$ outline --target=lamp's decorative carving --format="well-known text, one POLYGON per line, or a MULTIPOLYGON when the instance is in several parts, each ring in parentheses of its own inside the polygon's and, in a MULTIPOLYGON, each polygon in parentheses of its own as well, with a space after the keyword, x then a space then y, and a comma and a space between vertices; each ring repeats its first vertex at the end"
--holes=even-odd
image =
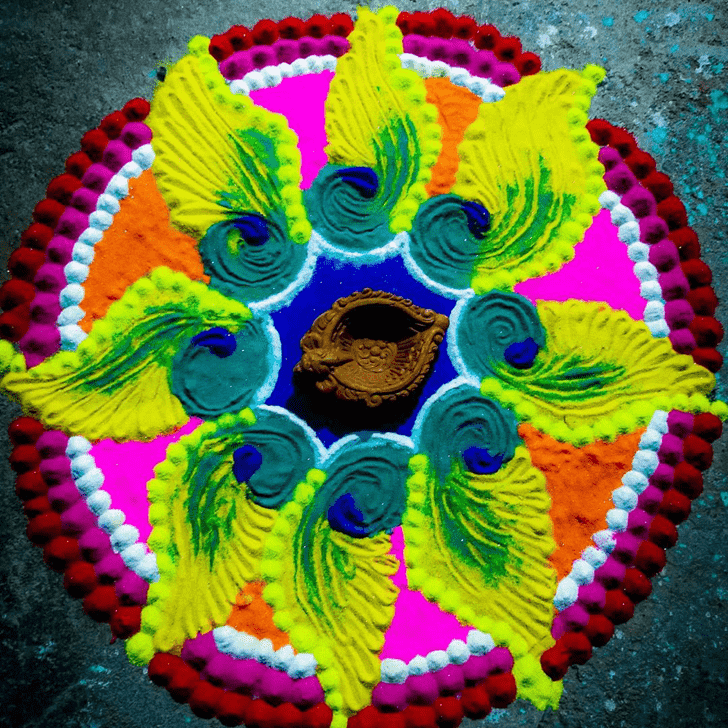
POLYGON ((308 374, 314 378, 316 387, 323 392, 334 392, 339 399, 365 402, 367 406, 372 407, 409 396, 419 387, 428 373, 449 323, 447 316, 414 305, 411 300, 386 292, 367 288, 336 301, 330 309, 318 317, 301 341, 303 356, 293 371, 308 374))

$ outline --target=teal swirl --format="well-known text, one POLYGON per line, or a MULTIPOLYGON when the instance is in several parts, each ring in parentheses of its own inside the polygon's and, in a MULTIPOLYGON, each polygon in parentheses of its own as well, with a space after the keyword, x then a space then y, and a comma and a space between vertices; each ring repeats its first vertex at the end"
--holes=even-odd
POLYGON ((545 334, 535 306, 522 296, 517 294, 498 291, 492 291, 487 294, 468 299, 459 317, 455 336, 458 349, 467 371, 481 378, 494 375, 505 361, 504 353, 512 345, 532 339, 538 347, 543 347, 545 340, 545 334))
POLYGON ((422 204, 415 219, 410 235, 410 253, 415 262, 424 274, 434 282, 452 289, 461 290, 470 287, 474 269, 482 249, 482 237, 485 233, 477 234, 471 220, 463 206, 466 201, 455 195, 447 194, 433 197, 422 204))
POLYGON ((346 169, 335 165, 327 165, 318 175, 312 187, 303 193, 311 225, 328 241, 336 246, 357 252, 365 252, 386 244, 392 238, 388 225, 389 217, 376 196, 372 198, 367 197, 356 187, 347 182, 338 172, 346 169))
POLYGON ((383 246, 393 238, 389 225, 390 214, 396 203, 416 180, 419 172, 419 149, 414 129, 401 123, 394 134, 391 129, 383 131, 375 148, 376 164, 367 176, 362 168, 327 165, 319 173, 310 188, 304 191, 304 201, 311 224, 329 243, 351 252, 364 253, 383 246))
POLYGON ((409 471, 409 461, 414 453, 409 446, 393 440, 375 435, 366 440, 346 445, 324 468, 327 474, 326 480, 316 494, 311 513, 307 516, 309 529, 322 517, 327 518, 330 510, 342 496, 350 495, 361 517, 359 525, 363 535, 372 536, 399 526, 405 503, 405 486, 409 471))
POLYGON ((279 508, 290 499, 297 485, 304 480, 308 471, 317 465, 317 454, 313 442, 303 426, 289 416, 275 411, 261 408, 255 410, 256 422, 245 430, 243 437, 245 444, 254 447, 262 457, 262 464, 250 478, 247 483, 251 500, 266 508, 279 508))
POLYGON ((248 220, 252 215, 239 218, 227 220, 212 225, 200 242, 199 249, 206 273, 210 276, 210 286, 231 298, 247 303, 263 300, 282 291, 294 281, 305 263, 307 252, 306 246, 294 243, 287 237, 285 217, 265 218, 267 235, 253 234, 248 220))
POLYGON ((428 456, 436 474, 443 483, 455 468, 465 469, 465 453, 474 448, 485 450, 492 456, 502 456, 502 464, 510 460, 520 442, 515 416, 498 404, 482 396, 477 388, 464 384, 433 396, 426 406, 420 430, 417 449, 428 456))
POLYGON ((245 407, 257 402, 258 392, 266 383, 275 365, 271 344, 264 322, 260 319, 251 319, 235 337, 235 350, 223 358, 209 348, 190 341, 173 358, 171 389, 189 415, 208 419, 217 417, 227 412, 238 412, 245 407))

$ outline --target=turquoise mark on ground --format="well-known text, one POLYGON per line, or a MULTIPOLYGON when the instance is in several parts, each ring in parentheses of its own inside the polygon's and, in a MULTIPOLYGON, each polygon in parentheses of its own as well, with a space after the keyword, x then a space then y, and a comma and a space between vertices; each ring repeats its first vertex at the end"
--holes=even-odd
POLYGON ((604 27, 612 27, 614 24, 614 18, 610 16, 606 17, 602 17, 602 23, 604 27))
POLYGON ((668 80, 670 77, 670 73, 660 73, 656 76, 660 79, 661 83, 665 84, 668 80))
POLYGON ((724 219, 721 184, 716 185, 715 180, 725 180, 726 173, 722 160, 728 137, 719 121, 723 118, 728 107, 728 92, 716 89, 710 93, 710 103, 708 107, 713 123, 706 123, 705 114, 701 117, 698 108, 693 104, 688 104, 686 117, 692 121, 691 125, 679 132, 680 140, 690 156, 684 159, 680 176, 674 180, 676 188, 683 193, 681 198, 688 212, 689 219, 695 216, 717 215, 724 219))
POLYGON ((657 127, 651 131, 650 134, 655 145, 661 145, 666 141, 667 137, 667 131, 665 127, 657 127))
POLYGON ((674 44, 670 49, 669 53, 670 52, 672 54, 676 53, 679 49, 680 48, 679 44, 674 44))
POLYGON ((650 11, 644 10, 639 10, 633 17, 636 23, 640 23, 644 22, 650 15, 650 11))
POLYGON ((710 94, 711 103, 709 109, 713 116, 717 117, 727 110, 728 110, 728 95, 723 91, 715 88, 710 94))

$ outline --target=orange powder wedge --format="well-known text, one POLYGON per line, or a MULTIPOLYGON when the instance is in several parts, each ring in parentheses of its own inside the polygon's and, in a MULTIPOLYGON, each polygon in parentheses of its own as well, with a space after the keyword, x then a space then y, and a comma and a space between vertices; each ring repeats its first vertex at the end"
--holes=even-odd
POLYGON ((130 180, 130 191, 128 196, 121 201, 121 209, 115 216, 112 224, 95 247, 95 253, 88 278, 84 284, 85 295, 81 305, 87 316, 78 324, 88 333, 93 321, 103 317, 111 304, 122 296, 128 286, 157 267, 165 266, 183 273, 193 280, 210 281, 204 271, 195 240, 171 228, 168 209, 158 189, 151 171, 146 171, 138 178, 130 180))
POLYGON ((265 582, 254 582, 245 586, 243 590, 239 593, 226 624, 238 630, 254 636, 259 639, 269 638, 276 650, 290 643, 288 635, 277 628, 273 622, 273 610, 262 597, 262 592, 265 586, 265 582))
POLYGON ((448 79, 438 78, 429 78, 425 80, 427 101, 437 107, 439 123, 442 129, 442 148, 437 161, 432 170, 432 177, 425 189, 429 196, 448 193, 455 181, 455 176, 459 162, 457 147, 463 139, 466 129, 476 119, 481 102, 480 98, 465 88, 453 85, 448 79))
POLYGON ((529 449, 533 465, 545 475, 552 503, 550 514, 554 529, 554 537, 557 547, 550 559, 560 579, 570 572, 573 561, 579 558, 583 549, 592 544, 591 536, 606 527, 606 513, 613 505, 611 498, 612 491, 621 486, 621 477, 631 469, 632 459, 637 451, 644 428, 618 438, 612 443, 599 441, 580 448, 557 441, 526 424, 521 424, 518 430, 529 449))

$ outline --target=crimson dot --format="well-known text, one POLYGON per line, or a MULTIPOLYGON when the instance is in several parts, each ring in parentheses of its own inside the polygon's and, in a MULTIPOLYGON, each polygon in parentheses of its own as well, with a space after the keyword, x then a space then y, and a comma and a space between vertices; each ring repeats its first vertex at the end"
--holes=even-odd
POLYGON ((474 44, 476 48, 483 50, 493 50, 501 36, 499 31, 494 26, 485 24, 478 27, 474 37, 474 44))
POLYGON ((666 563, 666 555, 664 549, 649 541, 644 541, 639 548, 635 560, 635 566, 648 577, 651 578, 658 574, 664 567, 666 563))
POLYGON ((44 560, 49 567, 55 571, 62 572, 71 564, 81 558, 78 542, 76 539, 63 536, 59 536, 47 543, 44 548, 44 560))
POLYGON ((477 24, 473 17, 466 16, 462 16, 455 19, 453 29, 453 36, 462 39, 469 40, 474 36, 477 30, 477 24))
POLYGON ((195 686, 189 698, 189 704, 193 713, 199 717, 205 719, 209 719, 215 716, 217 704, 222 696, 223 690, 210 684, 206 681, 202 680, 195 685, 195 686))
POLYGON ((492 675, 485 679, 484 684, 489 694, 492 708, 504 708, 514 701, 516 696, 516 684, 514 676, 510 672, 492 675))
POLYGON ((86 171, 93 163, 89 156, 83 152, 77 152, 69 157, 66 161, 65 168, 68 173, 80 178, 82 178, 86 171))
POLYGON ((111 139, 116 139, 120 136, 122 131, 128 120, 125 114, 121 111, 117 111, 106 116, 99 125, 99 128, 111 139))
POLYGON ((34 518, 34 517, 51 510, 51 505, 46 495, 39 495, 25 501, 23 508, 25 515, 30 519, 34 518))
POLYGON ((120 606, 113 614, 109 623, 113 634, 118 638, 123 639, 127 639, 137 633, 141 627, 141 606, 136 605, 134 606, 120 606))
POLYGON ((434 35, 447 39, 452 37, 455 24, 455 17, 451 12, 444 8, 440 8, 435 10, 431 11, 430 16, 434 24, 434 35))
POLYGON ((36 497, 40 495, 45 495, 48 491, 48 487, 41 475, 39 470, 35 469, 18 475, 15 488, 16 493, 21 500, 28 500, 36 497))
POLYGON ((288 17, 278 22, 278 29, 280 37, 284 39, 295 40, 303 36, 306 31, 306 25, 301 19, 294 17, 288 17))
POLYGON ((522 46, 520 40, 515 37, 510 36, 500 38, 495 44, 494 53, 499 60, 506 62, 512 62, 522 53, 522 46))
POLYGON ((606 592, 606 598, 603 612, 606 617, 616 625, 627 622, 634 615, 634 605, 624 592, 618 589, 611 589, 606 592))
POLYGON ((515 64, 516 68, 522 76, 534 75, 540 71, 542 66, 540 57, 534 53, 530 52, 520 54, 516 59, 515 64))
POLYGON ((637 178, 642 179, 646 177, 651 173, 655 171, 656 164, 654 158, 646 152, 636 149, 624 159, 637 178))
POLYGON ((486 717, 491 711, 491 707, 490 698, 487 690, 483 683, 474 686, 465 688, 462 693, 461 700, 463 711, 466 717, 472 720, 478 720, 486 717))
POLYGON ((223 35, 214 35, 211 40, 208 47, 208 51, 216 61, 220 62, 229 57, 234 51, 232 44, 227 36, 223 35))
POLYGON ((342 37, 346 37, 353 31, 353 22, 350 16, 345 13, 336 13, 330 17, 331 31, 332 34, 342 37))
POLYGON ((330 29, 330 23, 327 17, 321 14, 315 14, 305 22, 306 34, 315 38, 321 38, 328 34, 330 29))
POLYGON ((217 718, 224 726, 238 726, 245 722, 246 711, 251 702, 251 697, 228 691, 225 690, 217 706, 217 718))
POLYGON ((708 286, 703 286, 698 288, 693 289, 687 294, 686 298, 694 310, 697 315, 713 316, 716 310, 718 304, 718 300, 713 289, 708 286))
POLYGON ((676 526, 668 519, 658 513, 653 520, 649 530, 649 537, 652 542, 663 549, 671 548, 677 542, 678 536, 676 526))
POLYGON ((588 122, 586 126, 587 130, 590 134, 592 141, 600 146, 605 146, 610 142, 614 128, 610 123, 602 119, 593 119, 588 122))
POLYGON ((409 705, 405 712, 405 722, 406 728, 437 728, 437 716, 433 706, 423 706, 409 705))
POLYGON ((438 728, 456 728, 462 721, 464 714, 460 701, 456 698, 451 696, 441 698, 435 701, 433 705, 436 713, 438 728))
POLYGON ((542 669, 546 675, 555 681, 560 680, 565 676, 569 668, 569 653, 558 643, 541 654, 540 662, 542 669))
POLYGON ((46 198, 38 203, 35 207, 33 213, 33 218, 36 222, 47 226, 53 228, 57 225, 59 219, 65 210, 65 206, 61 203, 54 199, 46 198))
POLYGON ((271 20, 261 20, 256 23, 252 30, 252 36, 255 43, 263 45, 271 45, 277 40, 279 36, 277 24, 271 20))
POLYGON ((641 571, 633 566, 626 570, 624 579, 622 583, 622 589, 632 602, 637 603, 641 602, 651 594, 652 590, 652 584, 649 578, 641 571))
POLYGON ((37 468, 41 461, 41 456, 34 445, 26 444, 22 444, 15 447, 10 454, 9 459, 11 468, 17 473, 22 473, 31 471, 37 468))
POLYGON ((660 202, 673 194, 673 185, 669 177, 663 173, 653 171, 642 179, 642 184, 655 196, 656 202, 660 202))
POLYGON ((99 586, 83 600, 83 609, 94 620, 100 622, 108 622, 119 605, 115 590, 113 586, 99 586))
POLYGON ((145 98, 137 97, 127 102, 123 108, 122 113, 131 121, 143 121, 148 115, 150 111, 150 104, 145 98))
POLYGON ((32 417, 18 417, 18 419, 12 421, 8 429, 8 434, 13 445, 31 445, 35 443, 45 430, 42 424, 32 417))
POLYGON ((714 348, 697 348, 690 353, 695 363, 706 368, 708 370, 713 373, 717 373, 722 367, 723 359, 722 355, 714 348))
POLYGON ((90 563, 82 560, 78 560, 69 565, 64 576, 64 586, 69 595, 75 598, 83 598, 92 592, 97 587, 98 582, 94 568, 90 563))
POLYGON ((614 626, 612 622, 602 614, 593 614, 590 618, 585 628, 584 632, 593 646, 600 647, 605 645, 612 637, 614 633, 614 626))
POLYGON ((103 152, 108 143, 108 138, 106 134, 99 129, 93 129, 86 133, 81 140, 81 150, 87 154, 89 158, 96 162, 100 162, 102 157, 103 152))
POLYGON ((45 544, 54 538, 61 535, 61 524, 60 515, 52 511, 50 511, 39 515, 31 520, 26 528, 26 532, 28 537, 31 542, 37 545, 45 544))
POLYGON ((699 470, 703 471, 709 468, 713 460, 713 449, 711 445, 702 438, 694 434, 690 434, 683 440, 683 453, 685 460, 699 470))
POLYGON ((434 35, 435 31, 435 24, 429 14, 418 12, 412 14, 411 22, 412 32, 426 37, 430 37, 434 35))

